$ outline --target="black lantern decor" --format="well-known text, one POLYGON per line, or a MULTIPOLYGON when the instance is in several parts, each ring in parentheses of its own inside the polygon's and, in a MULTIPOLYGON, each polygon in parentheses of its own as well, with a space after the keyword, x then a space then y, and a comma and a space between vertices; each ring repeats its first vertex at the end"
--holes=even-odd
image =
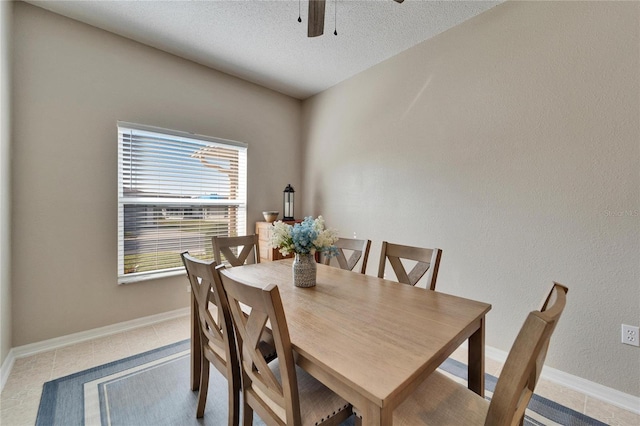
POLYGON ((295 220, 294 217, 294 189, 289 183, 285 189, 284 188, 283 195, 283 221, 291 221, 295 220))

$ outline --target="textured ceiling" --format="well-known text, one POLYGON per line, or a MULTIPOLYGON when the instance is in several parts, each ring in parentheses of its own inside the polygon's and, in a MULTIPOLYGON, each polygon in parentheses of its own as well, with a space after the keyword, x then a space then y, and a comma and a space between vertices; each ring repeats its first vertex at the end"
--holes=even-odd
POLYGON ((454 26, 502 2, 500 1, 444 1, 406 0, 401 4, 391 0, 327 0, 324 36, 307 38, 306 20, 308 1, 275 0, 153 1, 85 1, 28 1, 30 3, 54 12, 89 24, 300 99, 305 99, 454 26), (302 23, 298 22, 299 6, 302 13, 302 23), (336 17, 338 36, 333 35, 336 17))

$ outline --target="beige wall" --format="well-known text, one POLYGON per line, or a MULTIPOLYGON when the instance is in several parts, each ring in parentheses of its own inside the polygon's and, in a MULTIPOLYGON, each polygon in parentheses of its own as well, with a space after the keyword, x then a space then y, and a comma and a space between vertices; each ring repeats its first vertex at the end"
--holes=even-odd
POLYGON ((568 306, 552 342, 547 364, 561 370, 639 397, 640 393, 640 349, 620 344, 620 324, 638 324, 640 308, 640 80, 640 3, 609 2, 517 2, 503 4, 342 83, 303 103, 305 162, 306 209, 325 218, 344 235, 372 238, 373 242, 368 274, 375 274, 382 240, 444 249, 438 284, 439 290, 493 303, 488 317, 487 344, 507 352, 528 311, 535 309, 553 279, 570 286, 568 306))
POLYGON ((12 2, 0 1, 0 8, 0 366, 3 364, 11 348, 11 301, 10 268, 10 195, 11 191, 10 182, 10 139, 11 135, 10 128, 10 60, 11 20, 12 2))
MULTIPOLYGON (((14 127, 12 186, 13 278, 11 288, 3 262, 1 289, 0 361, 4 360, 8 348, 187 306, 185 283, 179 278, 116 286, 116 120, 124 120, 249 142, 249 228, 265 209, 281 210, 281 189, 290 182, 305 196, 304 212, 323 215, 346 236, 370 237, 374 242, 368 274, 374 274, 381 240, 443 248, 444 253, 438 286, 440 290, 493 303, 488 323, 487 344, 507 351, 527 311, 535 308, 551 279, 570 285, 569 306, 558 329, 548 359, 550 366, 640 396, 638 368, 640 350, 619 344, 620 323, 637 324, 640 295, 640 217, 626 214, 640 210, 640 115, 638 3, 506 3, 304 102, 302 117, 298 101, 23 3, 14 4, 14 127), (303 125, 305 172, 290 165, 299 161, 300 121, 303 125), (13 315, 7 301, 12 287, 13 315)), ((2 249, 8 247, 8 180, 2 168, 2 249)), ((5 121, 8 108, 3 85, 2 155, 9 150, 5 121)), ((6 43, 8 17, 2 8, 2 41, 6 43)), ((2 84, 7 83, 3 61, 2 84)))
POLYGON ((120 286, 116 285, 117 225, 117 119, 240 141, 249 144, 248 221, 250 231, 263 210, 280 210, 282 191, 288 182, 300 187, 301 176, 299 143, 301 114, 300 101, 195 64, 24 3, 16 3, 14 19, 14 78, 13 263, 13 347, 188 306, 187 281, 179 277, 120 286))

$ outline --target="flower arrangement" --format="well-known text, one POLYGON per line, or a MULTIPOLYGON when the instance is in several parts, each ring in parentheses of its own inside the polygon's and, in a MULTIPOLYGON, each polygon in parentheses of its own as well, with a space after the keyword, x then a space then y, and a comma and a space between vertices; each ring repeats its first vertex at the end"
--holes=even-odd
POLYGON ((328 256, 335 256, 337 253, 337 249, 333 244, 338 240, 337 231, 329 229, 325 229, 324 219, 320 216, 315 220, 309 216, 304 219, 301 223, 297 223, 292 226, 281 221, 274 222, 271 243, 273 247, 277 247, 282 255, 286 256, 292 253, 313 255, 317 252, 321 252, 328 256))

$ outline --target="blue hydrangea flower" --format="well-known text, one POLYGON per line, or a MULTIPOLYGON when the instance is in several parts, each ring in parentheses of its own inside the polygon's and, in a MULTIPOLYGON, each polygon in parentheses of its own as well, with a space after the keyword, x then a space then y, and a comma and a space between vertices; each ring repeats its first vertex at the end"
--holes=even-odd
POLYGON ((314 254, 318 251, 323 253, 328 256, 333 256, 337 255, 337 248, 333 245, 338 239, 336 230, 328 230, 324 228, 324 219, 320 216, 315 220, 311 217, 305 217, 301 223, 297 223, 292 226, 279 221, 275 223, 271 241, 273 246, 280 248, 280 252, 284 255, 294 252, 300 254, 314 254))

